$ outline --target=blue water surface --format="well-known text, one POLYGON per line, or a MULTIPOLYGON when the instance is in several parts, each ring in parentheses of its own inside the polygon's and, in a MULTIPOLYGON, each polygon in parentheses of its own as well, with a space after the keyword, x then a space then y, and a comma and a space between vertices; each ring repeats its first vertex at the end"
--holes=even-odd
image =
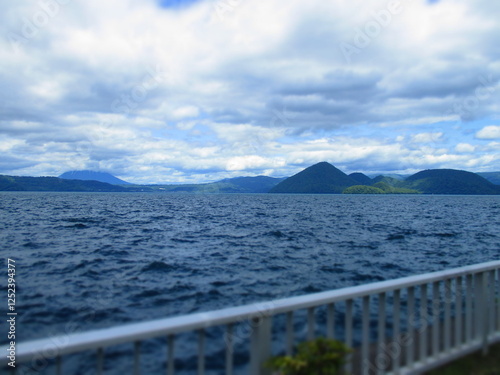
MULTIPOLYGON (((0 197, 0 250, 3 259, 14 258, 17 265, 18 342, 22 341, 137 322, 322 291, 500 259, 500 196, 399 196, 232 194, 211 195, 119 193, 27 193, 1 192, 0 197)), ((178 365, 190 373, 192 358, 184 347, 191 339, 187 339, 177 349, 181 355, 178 365)), ((73 373, 92 374, 91 366, 79 364, 72 369, 73 373)), ((208 348, 214 358, 223 357, 222 348, 208 348)), ((111 349, 109 357, 118 357, 129 349, 111 349)), ((212 336, 222 336, 220 332, 213 331, 212 336)), ((2 344, 6 342, 6 335, 1 335, 2 344)), ((218 364, 215 358, 208 367, 218 364)), ((157 373, 153 368, 145 373, 157 373)))

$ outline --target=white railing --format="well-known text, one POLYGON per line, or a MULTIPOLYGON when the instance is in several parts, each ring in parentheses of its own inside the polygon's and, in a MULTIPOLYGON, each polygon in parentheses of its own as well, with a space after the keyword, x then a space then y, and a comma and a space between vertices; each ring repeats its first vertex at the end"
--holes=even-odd
MULTIPOLYGON (((270 302, 164 319, 22 343, 16 346, 16 369, 11 369, 13 374, 22 374, 20 364, 32 369, 30 373, 42 373, 39 363, 52 363, 55 374, 69 374, 64 368, 64 356, 90 350, 95 351, 95 374, 103 374, 107 348, 126 343, 132 344, 134 348, 132 374, 141 374, 141 342, 150 338, 166 337, 164 374, 175 374, 176 336, 189 331, 197 333, 197 374, 205 374, 206 332, 210 327, 223 326, 227 332, 219 337, 218 344, 223 351, 225 364, 217 373, 233 374, 235 367, 233 361, 235 345, 240 345, 243 335, 234 333, 236 325, 247 324, 249 363, 243 372, 253 375, 270 373, 262 365, 270 356, 282 353, 291 354, 297 341, 297 317, 301 312, 305 312, 304 324, 305 338, 312 339, 318 335, 339 339, 349 346, 359 346, 346 365, 347 372, 366 374, 417 374, 434 368, 477 350, 487 351, 490 345, 500 341, 500 260, 454 269, 302 296, 276 300, 270 302), (282 323, 278 332, 272 323, 280 319, 282 323), (282 341, 281 349, 275 344, 282 341)), ((8 360, 2 354, 1 364, 5 370, 8 360)))

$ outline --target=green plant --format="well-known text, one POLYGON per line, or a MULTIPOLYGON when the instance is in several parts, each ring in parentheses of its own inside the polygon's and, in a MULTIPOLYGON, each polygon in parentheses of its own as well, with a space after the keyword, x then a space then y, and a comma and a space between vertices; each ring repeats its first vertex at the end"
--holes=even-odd
POLYGON ((279 371, 284 375, 335 375, 340 373, 345 362, 345 356, 352 351, 341 342, 335 340, 323 338, 319 338, 315 340, 301 343, 297 347, 296 356, 280 356, 271 358, 266 364, 268 368, 279 371))

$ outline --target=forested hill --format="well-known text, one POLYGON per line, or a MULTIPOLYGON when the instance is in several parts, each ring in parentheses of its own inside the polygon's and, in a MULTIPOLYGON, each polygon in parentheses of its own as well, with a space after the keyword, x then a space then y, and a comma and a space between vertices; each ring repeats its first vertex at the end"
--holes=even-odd
POLYGON ((319 194, 340 193, 347 187, 359 184, 356 180, 346 174, 327 162, 320 162, 300 172, 293 176, 286 179, 271 189, 270 193, 300 193, 319 194))
MULTIPOLYGON (((204 184, 164 185, 134 185, 130 184, 118 185, 97 181, 90 181, 78 179, 65 179, 54 177, 21 177, 0 175, 0 191, 37 191, 114 192, 159 192, 182 193, 265 193, 334 194, 346 193, 351 194, 468 194, 486 195, 500 194, 500 185, 496 185, 477 174, 461 170, 443 169, 437 169, 421 171, 404 179, 398 179, 385 176, 379 176, 372 179, 362 173, 354 173, 348 175, 327 162, 322 162, 311 166, 288 178, 275 178, 266 176, 246 177, 237 177, 204 184)), ((490 179, 496 176, 496 172, 491 172, 487 175, 490 179)), ((116 179, 110 175, 114 183, 126 181, 116 179)), ((91 177, 89 175, 79 177, 91 177)))
POLYGON ((410 176, 403 180, 382 176, 371 179, 360 173, 354 173, 348 176, 344 173, 327 162, 321 162, 305 169, 293 176, 286 179, 271 189, 270 193, 280 193, 333 194, 345 192, 351 194, 415 194, 419 193, 428 194, 472 194, 483 195, 500 194, 500 186, 495 185, 484 178, 474 173, 460 170, 444 169, 438 169, 422 171, 410 176))
POLYGON ((474 173, 460 170, 444 169, 436 169, 432 170, 427 170, 419 172, 409 177, 404 181, 405 187, 415 189, 421 191, 426 194, 477 194, 481 195, 500 194, 500 186, 495 185, 484 178, 474 173))
POLYGON ((84 192, 117 192, 130 191, 130 190, 122 187, 96 181, 70 180, 61 179, 56 177, 24 177, 0 175, 0 191, 56 191, 69 192, 73 191, 84 192))

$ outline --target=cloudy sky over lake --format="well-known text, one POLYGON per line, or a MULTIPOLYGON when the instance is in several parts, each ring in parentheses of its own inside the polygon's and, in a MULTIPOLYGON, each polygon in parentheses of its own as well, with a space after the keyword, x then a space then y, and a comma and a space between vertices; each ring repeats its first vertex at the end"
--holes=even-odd
POLYGON ((412 173, 422 169, 451 168, 478 171, 500 171, 500 1, 485 0, 389 0, 284 0, 160 0, 0 0, 0 174, 41 176, 58 175, 69 170, 90 169, 110 172, 128 181, 140 183, 202 182, 243 175, 288 176, 316 162, 327 161, 347 172, 390 173, 412 173))

